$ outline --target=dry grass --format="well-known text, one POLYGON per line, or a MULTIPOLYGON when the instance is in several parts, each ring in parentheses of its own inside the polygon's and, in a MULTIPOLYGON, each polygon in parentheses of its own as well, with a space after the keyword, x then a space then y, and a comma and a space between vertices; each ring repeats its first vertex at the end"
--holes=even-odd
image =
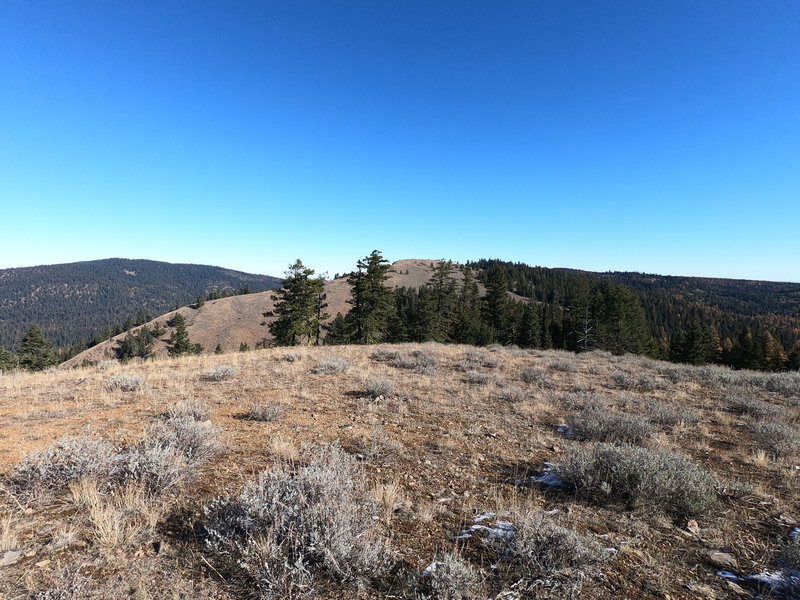
MULTIPOLYGON (((796 462, 797 378, 663 364, 633 357, 497 348, 405 344, 395 346, 280 349, 107 365, 36 374, 12 373, 0 377, 0 472, 11 477, 27 457, 45 458, 26 474, 45 484, 46 494, 24 494, 6 478, 0 491, 0 544, 37 553, 4 570, 0 595, 15 597, 70 598, 246 598, 244 575, 220 563, 205 547, 200 511, 213 497, 226 497, 280 464, 294 475, 303 471, 319 446, 337 444, 352 454, 364 475, 372 536, 392 546, 380 559, 389 563, 389 573, 374 580, 318 573, 315 593, 318 598, 389 598, 458 597, 457 587, 475 584, 479 598, 494 598, 524 578, 515 589, 526 589, 528 576, 498 564, 489 546, 452 541, 476 516, 490 510, 507 519, 556 509, 569 520, 552 524, 619 551, 617 559, 594 564, 580 583, 584 597, 602 600, 651 597, 694 598, 688 586, 704 586, 721 599, 730 592, 713 567, 699 557, 726 547, 736 554, 744 574, 777 569, 791 527, 776 521, 776 515, 800 515, 796 462), (685 518, 694 505, 673 494, 687 478, 667 478, 656 495, 669 501, 655 506, 642 493, 630 494, 609 476, 590 489, 544 486, 531 479, 595 443, 558 434, 570 416, 582 415, 584 432, 611 416, 629 415, 629 422, 604 422, 611 434, 580 436, 594 439, 638 441, 650 452, 672 451, 719 480, 717 505, 699 517, 702 536, 685 535, 685 518), (48 444, 65 437, 96 441, 141 477, 108 477, 85 462, 86 453, 46 452, 48 444), (260 423, 243 417, 252 406, 283 406, 281 418, 260 423), (133 392, 105 388, 112 376, 139 378, 147 384, 133 392), (77 541, 65 551, 44 550, 65 531, 77 541), (448 564, 437 583, 420 575, 434 561, 448 564), (216 380, 206 375, 222 363, 236 374, 216 380), (168 476, 168 485, 144 486, 155 473, 168 476), (202 442, 212 434, 217 441, 206 454, 202 442), (139 450, 154 452, 145 460, 139 450)), ((575 589, 566 566, 544 576, 553 589, 538 588, 533 597, 566 597, 575 589)), ((261 546, 251 556, 277 556, 261 546)))

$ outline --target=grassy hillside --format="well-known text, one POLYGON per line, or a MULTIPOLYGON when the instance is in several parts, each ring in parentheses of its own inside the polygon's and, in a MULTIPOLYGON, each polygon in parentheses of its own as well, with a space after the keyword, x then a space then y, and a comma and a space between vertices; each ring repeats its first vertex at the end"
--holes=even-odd
POLYGON ((121 324, 139 312, 159 315, 179 305, 185 305, 211 292, 236 292, 245 287, 254 293, 280 286, 280 278, 250 274, 217 267, 114 258, 94 261, 0 270, 0 345, 14 348, 29 325, 36 322, 52 342, 61 347, 89 340, 103 327, 121 324))
POLYGON ((0 561, 0 593, 11 598, 389 598, 745 598, 786 592, 796 594, 798 491, 800 376, 675 365, 632 356, 429 344, 297 348, 119 364, 37 374, 15 373, 0 377, 0 419, 8 425, 0 438, 0 561))

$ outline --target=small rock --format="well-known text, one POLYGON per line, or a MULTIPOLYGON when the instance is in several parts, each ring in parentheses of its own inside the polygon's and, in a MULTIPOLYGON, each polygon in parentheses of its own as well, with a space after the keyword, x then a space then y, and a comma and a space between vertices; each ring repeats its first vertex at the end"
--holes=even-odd
POLYGON ((705 599, 713 599, 718 597, 714 589, 707 585, 694 582, 689 582, 691 583, 686 584, 687 589, 693 593, 698 595, 698 597, 705 599))
POLYGON ((745 596, 749 596, 749 593, 743 588, 734 582, 730 581, 726 581, 726 586, 729 591, 738 595, 745 596))
POLYGON ((36 567, 40 568, 44 568, 48 566, 51 562, 51 560, 50 559, 46 559, 35 563, 36 567))
POLYGON ((23 556, 23 552, 20 550, 7 550, 0 558, 0 567, 10 566, 16 564, 23 556))
POLYGON ((734 570, 738 569, 738 561, 732 554, 721 552, 713 552, 709 554, 710 563, 722 568, 734 570))
POLYGON ((699 535, 700 531, 700 528, 696 520, 692 519, 687 522, 687 526, 686 527, 689 532, 695 535, 699 535))
POLYGON ((795 519, 791 516, 784 513, 782 513, 773 517, 781 524, 788 527, 797 527, 800 523, 795 519))
POLYGON ((54 553, 63 550, 71 546, 75 542, 76 532, 68 532, 52 540, 44 549, 47 552, 54 553))

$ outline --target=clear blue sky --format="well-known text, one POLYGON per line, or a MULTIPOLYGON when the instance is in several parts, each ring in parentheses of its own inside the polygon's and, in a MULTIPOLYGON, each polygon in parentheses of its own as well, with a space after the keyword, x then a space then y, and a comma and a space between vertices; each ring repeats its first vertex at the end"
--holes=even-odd
POLYGON ((279 276, 296 257, 319 271, 345 271, 376 247, 389 259, 497 257, 547 266, 800 281, 800 4, 797 0, 463 1, 404 0, 244 2, 2 0, 0 8, 0 268, 121 256, 210 264, 279 276))

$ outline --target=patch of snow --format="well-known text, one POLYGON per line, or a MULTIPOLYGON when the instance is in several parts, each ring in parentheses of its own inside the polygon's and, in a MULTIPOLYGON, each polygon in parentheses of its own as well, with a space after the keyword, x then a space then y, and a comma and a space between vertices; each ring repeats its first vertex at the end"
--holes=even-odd
POLYGON ((496 518, 496 513, 485 513, 472 520, 474 524, 467 529, 461 531, 454 539, 468 539, 478 532, 483 533, 483 541, 498 539, 514 540, 516 531, 514 526, 511 522, 498 520, 494 522, 494 526, 489 526, 483 525, 480 523, 496 518))
POLYGON ((723 570, 717 572, 717 576, 730 581, 736 581, 745 583, 750 582, 754 582, 769 587, 772 592, 780 594, 784 593, 788 585, 800 578, 800 572, 793 571, 787 574, 780 571, 766 571, 752 575, 737 575, 730 571, 723 570))
POLYGON ((574 429, 570 426, 566 424, 561 424, 557 426, 556 431, 560 434, 567 439, 574 439, 576 436, 574 429))

